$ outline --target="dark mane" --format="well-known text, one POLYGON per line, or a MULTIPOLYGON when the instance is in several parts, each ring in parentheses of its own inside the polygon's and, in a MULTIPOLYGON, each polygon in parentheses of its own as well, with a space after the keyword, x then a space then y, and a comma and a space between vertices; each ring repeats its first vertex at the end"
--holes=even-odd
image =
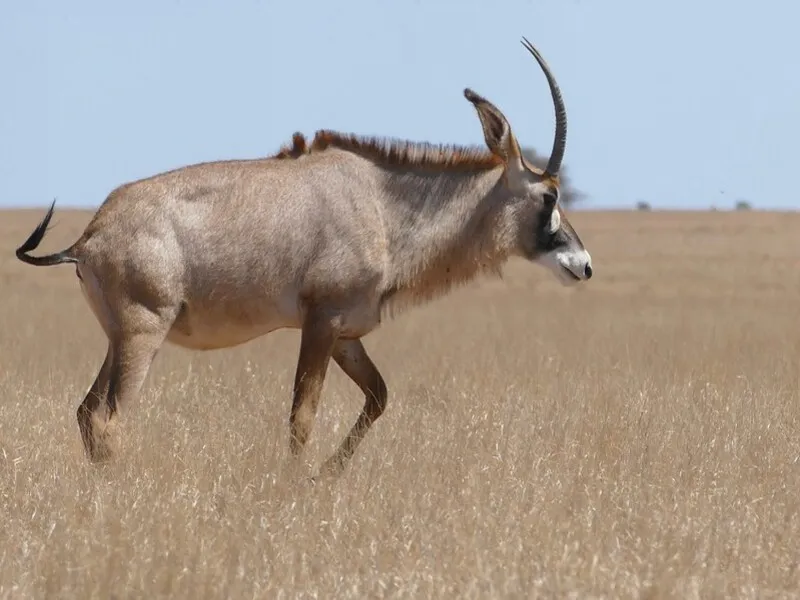
POLYGON ((318 130, 315 135, 310 148, 311 153, 321 151, 333 147, 353 152, 386 166, 405 166, 444 170, 462 170, 471 171, 492 169, 503 164, 502 159, 482 147, 477 146, 473 147, 415 142, 390 138, 364 137, 327 130, 318 130))
POLYGON ((282 146, 277 154, 271 157, 277 159, 284 159, 291 158, 295 159, 309 152, 306 140, 303 134, 299 132, 295 132, 292 137, 292 146, 286 145, 282 146))

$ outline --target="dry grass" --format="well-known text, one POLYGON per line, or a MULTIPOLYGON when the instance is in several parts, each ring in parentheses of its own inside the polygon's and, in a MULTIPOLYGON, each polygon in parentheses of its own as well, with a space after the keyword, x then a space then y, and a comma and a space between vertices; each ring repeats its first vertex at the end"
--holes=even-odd
MULTIPOLYGON (((169 347, 157 357, 140 402, 124 408, 117 432, 118 460, 105 468, 89 468, 82 455, 74 411, 103 359, 104 337, 84 303, 70 267, 36 269, 17 262, 12 251, 42 214, 0 213, 2 330, 0 429, 0 598, 576 597, 639 598, 794 597, 800 596, 800 377, 798 373, 800 350, 800 215, 748 214, 574 214, 573 221, 595 257, 596 277, 583 290, 564 290, 542 269, 515 263, 504 282, 482 283, 399 318, 365 340, 392 393, 388 410, 370 434, 338 484, 308 486, 304 471, 290 470, 287 460, 289 393, 300 336, 284 331, 231 351, 196 354, 169 347)), ((307 459, 316 465, 334 449, 362 404, 354 385, 332 365, 307 459)), ((74 237, 89 216, 60 211, 45 250, 58 248, 74 237)))

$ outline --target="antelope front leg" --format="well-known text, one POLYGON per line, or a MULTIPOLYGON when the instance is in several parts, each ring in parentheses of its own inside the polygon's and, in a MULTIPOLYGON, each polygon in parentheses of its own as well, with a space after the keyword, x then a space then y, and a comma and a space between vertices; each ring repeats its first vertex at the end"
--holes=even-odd
POLYGON ((335 337, 329 323, 321 319, 312 317, 306 319, 302 329, 300 350, 294 382, 293 398, 290 416, 290 451, 297 458, 311 434, 327 368, 335 341, 335 337))
POLYGON ((342 369, 359 387, 365 395, 365 404, 355 423, 337 450, 321 467, 320 474, 324 476, 335 476, 340 474, 344 469, 371 426, 383 413, 387 404, 388 392, 384 379, 368 355, 361 340, 337 340, 333 353, 334 360, 342 369))

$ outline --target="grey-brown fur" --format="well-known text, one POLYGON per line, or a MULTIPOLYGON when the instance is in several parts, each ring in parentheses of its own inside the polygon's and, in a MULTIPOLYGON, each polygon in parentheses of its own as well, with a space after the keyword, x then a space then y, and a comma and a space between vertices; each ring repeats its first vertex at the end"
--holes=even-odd
MULTIPOLYGON (((483 273, 497 273, 509 256, 521 256, 548 264, 565 281, 591 277, 591 260, 557 204, 559 158, 543 172, 524 161, 508 122, 496 107, 470 90, 464 92, 477 110, 489 151, 365 139, 322 130, 309 146, 300 133, 274 157, 254 160, 230 160, 188 166, 118 187, 107 197, 79 239, 65 251, 45 257, 29 257, 44 235, 54 207, 16 254, 21 260, 38 265, 75 262, 82 289, 109 340, 106 358, 95 381, 78 410, 78 421, 89 458, 105 457, 104 421, 138 394, 152 360, 165 340, 194 350, 232 347, 282 327, 302 330, 290 415, 291 449, 296 456, 309 438, 329 360, 333 359, 365 393, 364 410, 338 450, 322 467, 328 473, 340 472, 387 403, 385 382, 359 339, 376 328, 385 312, 423 302, 483 273)), ((562 155, 567 124, 557 87, 535 49, 529 48, 547 73, 557 110, 557 132, 553 156, 562 155)))

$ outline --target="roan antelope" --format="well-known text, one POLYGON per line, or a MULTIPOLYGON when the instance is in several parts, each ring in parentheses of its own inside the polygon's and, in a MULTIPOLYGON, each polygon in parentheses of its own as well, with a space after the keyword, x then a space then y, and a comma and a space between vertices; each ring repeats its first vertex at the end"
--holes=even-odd
POLYGON ((547 167, 542 171, 525 161, 506 117, 491 103, 467 87, 463 93, 477 111, 488 150, 364 138, 322 130, 308 146, 300 133, 275 156, 250 160, 230 160, 191 165, 120 186, 108 195, 78 240, 66 250, 45 256, 31 256, 45 235, 55 204, 15 254, 20 260, 39 267, 74 262, 83 293, 108 338, 107 355, 76 415, 88 458, 98 461, 108 454, 106 426, 120 405, 132 401, 139 392, 153 359, 165 340, 190 349, 207 350, 236 346, 282 327, 302 330, 289 421, 291 454, 297 457, 310 436, 326 371, 331 357, 365 394, 365 405, 348 435, 322 466, 322 473, 336 474, 343 470, 371 425, 386 409, 387 387, 360 340, 378 326, 386 312, 424 302, 482 274, 497 274, 510 256, 520 256, 547 266, 566 284, 592 277, 591 257, 559 206, 559 170, 566 147, 567 117, 559 87, 540 53, 523 37, 523 43, 546 75, 555 107, 555 138, 547 167))

